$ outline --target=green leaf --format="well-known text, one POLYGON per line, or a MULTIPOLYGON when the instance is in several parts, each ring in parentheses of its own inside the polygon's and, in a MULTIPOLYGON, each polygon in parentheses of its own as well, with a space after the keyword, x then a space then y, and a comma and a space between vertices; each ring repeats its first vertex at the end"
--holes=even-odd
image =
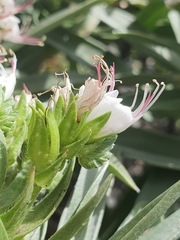
POLYGON ((52 184, 53 186, 52 190, 38 203, 32 208, 32 211, 29 211, 22 223, 22 225, 14 233, 14 239, 22 239, 22 235, 23 236, 32 231, 36 228, 43 224, 47 219, 49 219, 52 214, 53 214, 63 198, 68 188, 74 168, 75 161, 73 158, 68 164, 65 171, 64 175, 62 176, 63 173, 61 171, 59 174, 56 178, 52 184))
POLYGON ((112 157, 110 159, 109 163, 108 170, 112 173, 118 178, 137 192, 141 191, 139 189, 130 175, 123 165, 121 163, 119 159, 114 156, 116 155, 112 155, 112 157))
POLYGON ((54 116, 54 112, 53 112, 52 108, 48 108, 47 112, 46 113, 46 119, 47 127, 49 131, 50 139, 50 145, 49 158, 49 162, 52 163, 55 161, 59 154, 60 146, 60 138, 58 128, 57 122, 54 116))
POLYGON ((159 0, 151 0, 148 5, 141 10, 137 15, 137 19, 138 23, 142 25, 145 29, 152 30, 158 27, 158 23, 161 19, 165 19, 167 15, 168 10, 165 6, 163 1, 159 0))
POLYGON ((66 159, 67 155, 66 153, 60 157, 57 158, 54 162, 44 169, 38 173, 37 173, 35 177, 35 181, 37 185, 42 187, 43 188, 47 188, 50 184, 57 173, 59 171, 63 169, 65 163, 64 159, 66 159))
POLYGON ((100 230, 103 219, 107 197, 109 190, 108 190, 106 194, 104 196, 99 204, 95 209, 93 213, 90 217, 88 221, 78 232, 75 236, 74 239, 77 240, 81 239, 92 240, 96 240, 98 239, 98 235, 100 230))
POLYGON ((67 112, 66 112, 64 117, 59 126, 59 131, 60 137, 61 147, 64 147, 68 145, 73 143, 74 141, 74 140, 78 126, 77 119, 77 106, 75 101, 74 100, 74 96, 71 98, 73 98, 71 102, 68 104, 68 108, 67 112))
MULTIPOLYGON (((46 34, 51 31, 57 28, 67 20, 79 15, 79 14, 83 13, 83 14, 87 12, 89 9, 92 6, 102 2, 110 2, 110 0, 88 0, 78 4, 75 4, 71 7, 64 9, 52 14, 38 23, 34 28, 29 31, 29 36, 34 36, 36 35, 41 36, 44 34, 46 34)), ((21 47, 19 45, 11 43, 6 44, 2 45, 7 49, 12 48, 14 51, 21 47)))
POLYGON ((148 173, 147 178, 141 189, 141 191, 138 195, 136 199, 135 203, 132 209, 123 222, 120 227, 124 226, 127 222, 128 222, 141 210, 149 203, 165 191, 175 183, 179 180, 179 172, 177 171, 166 169, 152 167, 148 173), (169 177, 167 179, 166 175, 167 176, 169 177))
POLYGON ((8 235, 5 228, 1 219, 0 220, 0 235, 1 233, 0 238, 2 240, 9 240, 8 235))
POLYGON ((81 168, 75 187, 75 189, 64 210, 60 219, 59 225, 58 228, 62 227, 73 215, 80 207, 88 202, 98 189, 101 183, 103 182, 105 173, 108 165, 107 163, 101 167, 88 170, 82 167, 81 168))
POLYGON ((155 45, 148 44, 143 41, 135 40, 134 38, 130 38, 126 40, 135 48, 137 52, 142 54, 141 55, 148 57, 152 57, 156 62, 156 63, 160 64, 163 68, 170 71, 179 72, 180 68, 178 61, 180 61, 180 57, 178 52, 178 54, 170 49, 169 48, 155 45))
POLYGON ((48 221, 45 222, 45 223, 33 231, 26 235, 23 239, 24 240, 45 240, 46 232, 47 234, 48 221))
POLYGON ((31 199, 33 191, 34 185, 35 168, 30 164, 28 166, 27 164, 28 172, 26 176, 27 180, 25 185, 24 186, 25 191, 24 192, 23 196, 12 208, 2 215, 1 214, 1 218, 7 230, 8 234, 10 237, 14 237, 14 231, 17 229, 24 218, 28 211, 30 206, 29 206, 31 199))
POLYGON ((28 149, 28 155, 29 157, 36 167, 36 171, 39 172, 43 168, 49 164, 48 159, 49 161, 49 154, 50 150, 49 141, 49 133, 46 124, 45 118, 45 114, 41 112, 41 110, 40 109, 36 110, 37 109, 32 108, 32 114, 30 123, 28 129, 29 130, 28 137, 27 145, 28 149))
MULTIPOLYGON (((27 166, 18 173, 14 179, 9 185, 8 187, 4 189, 1 193, 0 202, 0 214, 2 214, 5 212, 9 212, 7 211, 11 208, 25 196, 27 189, 28 182, 28 178, 27 177, 30 173, 29 167, 27 166)), ((13 174, 12 173, 10 170, 9 175, 13 174)))
MULTIPOLYGON (((98 137, 97 135, 107 122, 111 114, 111 112, 108 112, 104 114, 86 123, 85 123, 78 136, 78 138, 79 138, 85 135, 85 133, 91 131, 91 133, 92 131, 91 136, 89 140, 88 143, 92 143, 96 142, 96 138, 98 141, 98 137)), ((99 138, 100 140, 100 137, 99 138)))
POLYGON ((143 234, 139 239, 140 240, 163 240, 178 240, 180 237, 180 230, 179 226, 180 222, 180 210, 178 210, 172 214, 167 218, 156 226, 155 226, 148 231, 143 234))
POLYGON ((133 38, 135 42, 142 42, 148 44, 156 45, 166 47, 171 50, 172 50, 176 53, 180 54, 179 44, 173 39, 165 38, 163 38, 154 34, 148 34, 143 32, 137 31, 126 31, 128 32, 120 33, 114 33, 118 36, 123 38, 127 40, 132 40, 132 38, 133 38))
POLYGON ((180 142, 180 138, 174 136, 162 135, 155 133, 153 133, 140 129, 129 128, 129 129, 119 135, 115 149, 120 152, 120 156, 136 159, 140 159, 152 165, 171 169, 180 170, 179 151, 180 142))
POLYGON ((96 194, 76 213, 75 214, 68 222, 51 237, 50 240, 69 239, 71 239, 81 228, 90 216, 94 210, 100 202, 107 191, 109 187, 109 185, 112 179, 112 175, 109 175, 102 185, 100 187, 96 194))
POLYGON ((157 221, 159 220, 159 219, 170 207, 180 196, 180 181, 176 183, 150 203, 144 208, 130 221, 123 227, 114 234, 109 240, 117 240, 121 239, 122 240, 130 240, 128 239, 134 240, 138 238, 140 236, 157 221))
POLYGON ((3 133, 1 129, 0 130, 0 189, 1 189, 4 183, 5 178, 6 174, 7 159, 6 146, 6 140, 3 133))
POLYGON ((180 19, 180 15, 179 11, 175 10, 170 10, 168 13, 168 17, 173 30, 176 38, 176 40, 179 44, 180 42, 180 34, 179 29, 180 19))
POLYGON ((72 32, 62 28, 59 28, 49 33, 47 40, 47 43, 54 48, 67 54, 69 57, 77 62, 92 66, 92 61, 91 56, 95 53, 99 55, 102 55, 106 50, 106 45, 102 44, 101 42, 89 40, 88 38, 85 39, 74 34, 72 32), (61 32, 62 39, 63 38, 68 40, 63 41, 59 41, 59 36, 58 32, 61 32))
POLYGON ((127 11, 117 8, 110 7, 104 4, 100 4, 102 5, 98 5, 92 8, 91 13, 95 17, 97 18, 108 25, 109 26, 114 29, 122 32, 126 31, 129 27, 135 20, 135 16, 127 11), (119 24, 119 19, 121 19, 121 24, 119 24))
POLYGON ((110 159, 111 155, 110 151, 114 146, 114 142, 116 141, 117 135, 108 135, 110 136, 100 138, 99 140, 94 140, 94 142, 89 144, 90 143, 85 144, 84 146, 77 154, 80 165, 88 169, 96 167, 102 166, 102 164, 110 159))
MULTIPOLYGON (((111 187, 113 186, 113 180, 112 183, 109 189, 106 194, 103 198, 90 217, 88 221, 78 232, 75 236, 74 239, 78 239, 76 240, 82 239, 91 240, 95 240, 99 237, 98 236, 101 226, 105 210, 105 207, 107 196, 109 196, 111 191, 111 187)), ((105 163, 102 168, 95 169, 89 170, 82 169, 81 172, 83 173, 87 172, 86 177, 84 180, 85 184, 83 185, 87 185, 87 181, 89 183, 91 182, 90 178, 95 172, 97 173, 97 177, 93 179, 93 176, 92 178, 94 182, 92 184, 87 193, 79 205, 78 209, 80 209, 93 195, 98 189, 100 185, 100 183, 104 181, 108 174, 108 171, 106 171, 108 164, 109 163, 105 163)), ((74 191, 78 198, 79 188, 74 191)), ((73 200, 71 200, 72 206, 73 204, 73 200)))
POLYGON ((92 6, 101 2, 109 2, 109 0, 90 0, 77 4, 72 7, 62 10, 50 15, 48 18, 46 18, 43 20, 35 27, 31 30, 30 35, 33 36, 37 34, 40 35, 45 34, 50 31, 56 28, 64 22, 62 21, 64 21, 70 18, 77 16, 77 15, 86 11, 92 6))

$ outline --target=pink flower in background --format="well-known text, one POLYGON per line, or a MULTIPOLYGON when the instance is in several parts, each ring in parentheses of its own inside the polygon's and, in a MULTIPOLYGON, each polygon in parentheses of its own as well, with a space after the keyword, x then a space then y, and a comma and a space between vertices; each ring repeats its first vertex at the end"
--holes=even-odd
POLYGON ((4 63, 3 62, 7 61, 7 59, 5 57, 7 54, 6 50, 0 45, 0 63, 4 63))
POLYGON ((9 16, 20 12, 27 8, 28 6, 33 4, 35 2, 32 0, 28 0, 23 3, 20 5, 16 5, 15 2, 17 1, 11 0, 0 0, 0 19, 5 18, 9 16))
POLYGON ((14 16, 10 16, 1 20, 0 21, 0 42, 5 41, 7 41, 22 44, 35 45, 42 46, 44 45, 43 41, 46 40, 42 38, 42 39, 39 38, 29 37, 23 34, 23 32, 19 27, 20 19, 14 16))
POLYGON ((15 86, 16 82, 16 77, 15 73, 17 61, 16 57, 14 53, 12 53, 13 55, 11 59, 11 71, 9 74, 5 69, 1 63, 0 64, 0 86, 1 84, 4 88, 5 86, 5 94, 4 98, 5 100, 12 96, 15 86))

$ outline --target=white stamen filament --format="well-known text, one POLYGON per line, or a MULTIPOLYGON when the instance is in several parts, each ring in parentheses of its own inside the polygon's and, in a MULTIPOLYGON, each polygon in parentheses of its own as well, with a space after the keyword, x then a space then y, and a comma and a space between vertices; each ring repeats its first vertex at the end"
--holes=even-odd
POLYGON ((3 73, 1 74, 7 77, 8 75, 5 70, 3 66, 2 65, 1 63, 0 66, 0 71, 3 73))
POLYGON ((136 84, 135 86, 136 88, 135 95, 131 106, 129 107, 132 109, 133 109, 136 103, 138 94, 139 86, 139 84, 136 84))
POLYGON ((148 83, 146 83, 145 86, 143 98, 140 104, 137 109, 133 112, 132 112, 134 117, 136 117, 141 111, 146 100, 147 96, 149 92, 150 87, 148 83))
POLYGON ((164 82, 159 83, 163 86, 162 87, 158 93, 154 98, 154 99, 151 100, 151 101, 147 106, 142 112, 142 114, 150 108, 157 100, 164 90, 165 89, 165 85, 164 82))
POLYGON ((159 89, 160 84, 158 83, 156 79, 151 80, 157 85, 151 96, 151 100, 152 100, 158 91, 159 89))

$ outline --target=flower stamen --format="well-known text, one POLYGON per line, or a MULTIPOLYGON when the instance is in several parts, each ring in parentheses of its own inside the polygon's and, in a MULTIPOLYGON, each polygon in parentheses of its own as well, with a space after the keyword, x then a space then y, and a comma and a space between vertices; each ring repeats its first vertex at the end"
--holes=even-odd
POLYGON ((138 94, 139 86, 139 84, 136 84, 135 86, 136 88, 135 95, 131 106, 129 107, 132 109, 133 109, 136 103, 138 94))
MULTIPOLYGON (((139 117, 141 117, 156 101, 164 90, 165 86, 164 82, 161 82, 162 87, 159 92, 158 92, 160 85, 155 78, 154 80, 153 78, 153 82, 157 85, 155 89, 152 93, 149 91, 150 87, 148 83, 145 86, 145 88, 143 98, 140 104, 137 109, 133 112, 132 113, 134 118, 139 117)), ((136 91, 133 103, 131 107, 131 109, 133 108, 136 102, 137 96, 137 88, 136 91)))

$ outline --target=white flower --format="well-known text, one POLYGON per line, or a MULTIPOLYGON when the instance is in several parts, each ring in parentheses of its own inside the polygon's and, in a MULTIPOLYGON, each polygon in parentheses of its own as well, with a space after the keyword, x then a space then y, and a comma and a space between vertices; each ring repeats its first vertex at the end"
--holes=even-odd
POLYGON ((112 91, 114 88, 114 82, 115 84, 114 75, 114 65, 109 68, 104 60, 100 57, 94 54, 93 59, 94 59, 99 61, 97 65, 95 65, 98 75, 98 80, 93 79, 89 78, 85 81, 85 85, 82 85, 79 90, 79 92, 77 95, 77 102, 78 116, 78 120, 79 122, 84 112, 89 111, 91 111, 94 107, 100 103, 104 96, 107 91, 108 86, 109 87, 109 91, 112 91), (104 79, 102 81, 101 72, 101 67, 105 75, 104 79))
POLYGON ((24 32, 19 29, 19 25, 20 21, 19 18, 18 18, 14 16, 11 16, 4 18, 1 20, 0 21, 0 42, 5 41, 7 41, 22 44, 35 45, 42 46, 44 45, 43 42, 45 40, 44 38, 40 39, 39 38, 29 37, 25 35, 22 35, 23 33, 24 32))
POLYGON ((160 84, 155 80, 152 81, 156 84, 156 88, 152 94, 148 82, 145 86, 144 95, 142 101, 135 111, 133 111, 134 106, 135 106, 138 93, 138 89, 139 85, 136 85, 136 91, 135 95, 134 100, 131 107, 126 106, 122 104, 122 98, 117 98, 118 94, 118 90, 114 90, 115 82, 115 68, 114 64, 109 68, 103 59, 96 55, 93 58, 99 62, 96 66, 98 76, 98 80, 93 79, 89 78, 82 87, 81 87, 77 96, 78 121, 80 121, 82 116, 84 112, 89 112, 87 117, 86 122, 88 122, 108 112, 112 113, 111 114, 107 122, 103 128, 99 132, 98 136, 100 136, 119 133, 125 130, 141 118, 146 111, 154 104, 161 94, 165 88, 165 84, 161 83, 162 87, 159 92, 160 84), (102 80, 101 73, 101 68, 105 76, 102 80))
POLYGON ((6 50, 3 48, 4 47, 0 45, 0 63, 2 63, 6 61, 8 60, 4 57, 8 54, 7 53, 6 50))
MULTIPOLYGON (((31 92, 29 90, 25 84, 23 84, 23 91, 25 94, 26 100, 26 104, 29 105, 30 103, 31 106, 35 106, 35 98, 33 98, 33 96, 31 92)), ((20 101, 21 95, 16 95, 14 98, 15 102, 18 103, 20 101)))
POLYGON ((15 73, 17 60, 15 54, 13 54, 13 56, 11 60, 11 72, 10 74, 8 73, 7 72, 4 68, 2 64, 0 62, 0 83, 4 88, 5 86, 5 94, 4 98, 5 100, 9 98, 13 93, 15 86, 16 82, 16 78, 15 73))
POLYGON ((61 75, 63 75, 64 79, 65 85, 64 87, 59 86, 59 84, 60 80, 59 80, 57 85, 56 86, 52 86, 51 89, 48 90, 42 93, 38 93, 38 96, 40 96, 45 93, 51 91, 53 92, 53 96, 52 94, 51 99, 48 103, 48 106, 52 108, 53 109, 58 100, 61 95, 64 101, 65 106, 67 106, 69 102, 70 94, 72 93, 70 79, 69 80, 69 76, 66 72, 60 73, 62 74, 55 73, 55 77, 57 77, 61 75))
POLYGON ((86 120, 87 121, 93 120, 94 119, 108 112, 112 112, 111 113, 110 117, 105 125, 101 130, 98 135, 100 136, 118 133, 122 132, 132 125, 134 123, 140 119, 143 115, 156 101, 159 97, 163 91, 165 87, 165 85, 163 82, 161 83, 162 87, 159 92, 159 83, 155 80, 152 81, 156 83, 156 85, 157 85, 153 93, 150 92, 150 87, 148 83, 145 86, 144 95, 142 101, 138 107, 133 112, 132 109, 133 109, 136 102, 137 97, 138 93, 138 83, 136 86, 136 91, 133 103, 131 107, 126 106, 121 103, 122 102, 122 98, 117 98, 118 94, 117 90, 110 92, 106 93, 103 98, 101 102, 91 111, 86 120))
POLYGON ((20 12, 27 8, 28 6, 33 4, 34 1, 32 0, 28 0, 23 3, 20 5, 16 5, 14 0, 0 0, 0 19, 4 18, 9 16, 20 12))

